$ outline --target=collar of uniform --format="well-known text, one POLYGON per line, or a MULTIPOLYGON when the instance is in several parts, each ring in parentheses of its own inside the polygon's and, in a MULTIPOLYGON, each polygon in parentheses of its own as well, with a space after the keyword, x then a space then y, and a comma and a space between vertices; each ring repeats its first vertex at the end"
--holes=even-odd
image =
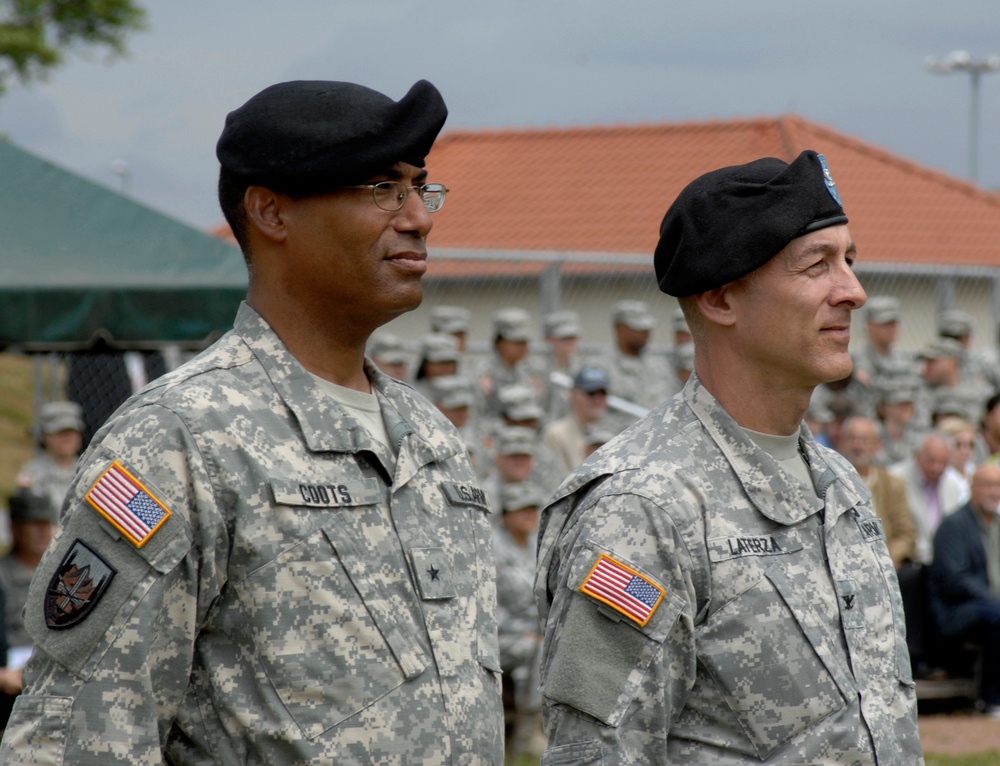
POLYGON ((847 460, 834 451, 820 446, 804 423, 801 427, 803 434, 801 442, 817 487, 823 490, 821 494, 825 500, 825 522, 828 527, 832 527, 841 515, 852 509, 871 503, 871 491, 847 460))
POLYGON ((464 447, 463 442, 452 424, 432 405, 407 384, 399 381, 380 371, 370 360, 365 359, 365 370, 379 400, 388 435, 394 440, 397 451, 396 484, 403 484, 422 466, 431 462, 441 462, 454 456, 464 447), (409 449, 401 449, 402 441, 409 438, 409 449))
MULTIPOLYGON (((798 523, 823 509, 824 503, 813 490, 787 474, 772 458, 752 441, 697 378, 693 372, 683 391, 684 398, 728 462, 750 501, 762 515, 778 523, 789 525, 798 523)), ((803 426, 800 436, 814 481, 818 482, 825 472, 826 462, 820 458, 808 429, 803 426)))
MULTIPOLYGON (((263 318, 244 302, 239 308, 234 324, 235 329, 251 349, 285 403, 298 420, 306 444, 311 451, 353 452, 370 448, 370 439, 357 428, 343 428, 344 413, 328 396, 320 395, 310 375, 291 354, 263 318)), ((455 444, 442 437, 440 424, 428 410, 433 408, 404 385, 381 372, 366 359, 365 370, 379 399, 384 413, 389 412, 387 427, 390 437, 401 440, 410 432, 416 437, 413 442, 413 459, 422 464, 435 460, 442 460, 456 454, 455 444), (400 412, 406 412, 408 417, 402 418, 400 412), (392 405, 387 411, 386 402, 392 405)), ((440 421, 448 423, 441 415, 440 421)))

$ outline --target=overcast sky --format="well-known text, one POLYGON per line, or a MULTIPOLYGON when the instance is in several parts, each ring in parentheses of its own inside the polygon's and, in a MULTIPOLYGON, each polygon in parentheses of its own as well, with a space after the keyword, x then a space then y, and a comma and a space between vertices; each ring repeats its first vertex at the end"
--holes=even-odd
MULTIPOLYGON (((361 82, 398 100, 416 79, 427 78, 441 89, 451 113, 445 128, 526 127, 673 122, 796 114, 962 179, 968 174, 971 77, 967 73, 931 74, 924 69, 926 56, 963 49, 978 57, 1000 53, 1000 7, 995 0, 845 0, 823 3, 796 0, 727 0, 678 3, 665 0, 496 0, 290 0, 284 3, 236 0, 139 0, 148 10, 149 29, 130 38, 130 57, 105 65, 98 56, 73 56, 44 83, 13 87, 0 101, 0 131, 19 146, 202 229, 222 221, 214 195, 218 168, 213 149, 227 113, 270 83, 291 79, 329 79, 361 82), (113 168, 120 159, 127 163, 127 176, 116 175, 113 168)), ((978 181, 1000 188, 1000 74, 982 76, 978 181)))

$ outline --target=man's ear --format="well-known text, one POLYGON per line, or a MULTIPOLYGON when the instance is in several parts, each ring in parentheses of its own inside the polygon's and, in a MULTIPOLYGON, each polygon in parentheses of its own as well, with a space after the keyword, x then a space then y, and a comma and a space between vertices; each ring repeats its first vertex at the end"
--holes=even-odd
POLYGON ((730 326, 735 322, 735 316, 731 292, 734 283, 731 282, 721 287, 697 294, 694 297, 700 311, 707 320, 717 325, 730 326))
POLYGON ((276 242, 284 241, 286 234, 284 221, 282 217, 284 197, 265 187, 259 186, 250 186, 245 190, 244 201, 248 223, 264 237, 276 242))

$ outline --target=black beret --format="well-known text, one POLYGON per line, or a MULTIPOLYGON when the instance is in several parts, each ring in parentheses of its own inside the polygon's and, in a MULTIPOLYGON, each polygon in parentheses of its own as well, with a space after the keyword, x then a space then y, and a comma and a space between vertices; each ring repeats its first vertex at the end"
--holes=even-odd
POLYGON ((361 182, 401 161, 423 168, 425 159, 448 114, 441 93, 431 83, 420 79, 398 103, 372 89, 354 83, 326 81, 294 81, 274 84, 251 98, 243 106, 229 113, 215 151, 223 169, 250 183, 288 192, 324 192, 340 186, 361 182))
POLYGON ((654 266, 660 290, 672 296, 683 297, 717 288, 753 271, 769 261, 793 239, 825 227, 847 223, 840 198, 823 156, 807 149, 790 164, 776 158, 763 158, 744 165, 721 168, 701 176, 685 187, 667 211, 660 228, 660 238, 654 254, 654 266))

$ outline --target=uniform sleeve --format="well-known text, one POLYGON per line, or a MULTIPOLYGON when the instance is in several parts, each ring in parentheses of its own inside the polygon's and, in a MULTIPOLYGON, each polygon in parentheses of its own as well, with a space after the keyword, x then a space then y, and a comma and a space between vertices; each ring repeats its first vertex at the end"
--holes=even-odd
POLYGON ((576 521, 563 531, 547 575, 550 600, 543 647, 542 690, 545 701, 545 723, 550 745, 542 764, 666 764, 666 737, 695 680, 692 560, 678 531, 664 510, 648 499, 630 494, 606 496, 589 508, 577 510, 576 521))
POLYGON ((162 764, 162 749, 180 702, 188 692, 196 636, 207 611, 221 587, 226 569, 227 534, 205 463, 185 424, 172 412, 156 405, 136 408, 122 416, 81 467, 63 522, 41 563, 30 588, 25 616, 36 649, 25 670, 25 691, 17 701, 0 750, 0 762, 7 764, 162 764))

